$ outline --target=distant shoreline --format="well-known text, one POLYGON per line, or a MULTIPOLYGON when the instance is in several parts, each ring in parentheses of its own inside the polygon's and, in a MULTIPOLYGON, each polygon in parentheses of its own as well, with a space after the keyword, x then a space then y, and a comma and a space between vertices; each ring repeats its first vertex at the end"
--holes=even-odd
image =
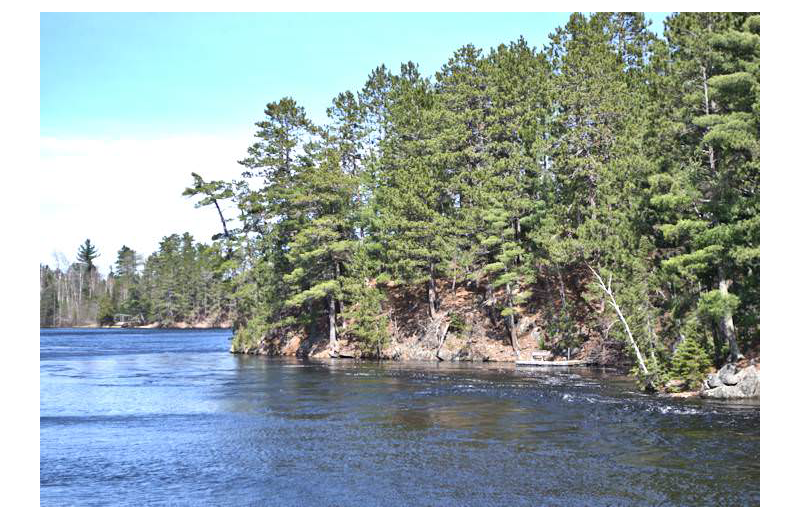
POLYGON ((40 330, 61 329, 147 329, 170 330, 189 330, 194 329, 198 330, 221 329, 232 329, 232 326, 223 324, 210 326, 208 325, 186 325, 180 324, 176 326, 162 326, 158 324, 148 324, 148 325, 124 327, 119 326, 80 325, 59 327, 40 327, 40 330))

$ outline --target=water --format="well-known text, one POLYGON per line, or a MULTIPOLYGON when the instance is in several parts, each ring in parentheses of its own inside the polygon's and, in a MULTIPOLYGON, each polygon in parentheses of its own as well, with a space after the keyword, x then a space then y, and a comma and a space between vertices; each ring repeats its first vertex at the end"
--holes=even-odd
POLYGON ((157 505, 304 506, 414 505, 419 506, 760 505, 760 412, 757 403, 726 404, 662 399, 638 393, 628 379, 616 373, 593 370, 520 368, 505 364, 360 363, 347 360, 306 361, 230 355, 228 331, 90 330, 60 329, 40 332, 40 503, 45 506, 157 505))

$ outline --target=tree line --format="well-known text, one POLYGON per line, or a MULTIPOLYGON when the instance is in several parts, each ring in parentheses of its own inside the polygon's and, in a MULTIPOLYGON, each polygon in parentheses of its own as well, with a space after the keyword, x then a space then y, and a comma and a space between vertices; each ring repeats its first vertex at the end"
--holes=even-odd
POLYGON ((215 324, 226 322, 235 302, 229 298, 225 280, 220 276, 218 270, 222 259, 215 245, 209 246, 195 241, 190 233, 165 236, 159 244, 158 250, 145 259, 133 249, 123 245, 109 274, 105 277, 99 273, 94 261, 100 254, 88 238, 80 247, 75 262, 64 266, 64 260, 54 269, 49 266, 40 265, 40 327, 66 327, 84 325, 111 325, 118 321, 137 324, 157 323, 163 326, 170 326, 180 322, 215 324))

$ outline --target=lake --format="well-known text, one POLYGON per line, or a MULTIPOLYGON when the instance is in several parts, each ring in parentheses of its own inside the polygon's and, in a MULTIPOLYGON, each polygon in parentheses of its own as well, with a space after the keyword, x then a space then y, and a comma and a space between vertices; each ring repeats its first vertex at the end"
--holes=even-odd
POLYGON ((42 506, 558 506, 760 505, 760 412, 758 401, 733 403, 673 400, 641 394, 621 372, 595 369, 516 367, 510 364, 363 362, 348 360, 302 360, 230 355, 230 330, 41 329, 40 334, 40 502, 42 506))

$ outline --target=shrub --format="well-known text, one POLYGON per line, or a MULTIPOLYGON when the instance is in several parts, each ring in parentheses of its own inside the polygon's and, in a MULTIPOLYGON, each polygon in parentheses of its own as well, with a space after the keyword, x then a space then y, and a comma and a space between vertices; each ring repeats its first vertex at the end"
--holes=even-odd
POLYGON ((450 313, 449 331, 458 334, 463 332, 466 330, 467 326, 466 322, 462 314, 458 313, 450 313))

